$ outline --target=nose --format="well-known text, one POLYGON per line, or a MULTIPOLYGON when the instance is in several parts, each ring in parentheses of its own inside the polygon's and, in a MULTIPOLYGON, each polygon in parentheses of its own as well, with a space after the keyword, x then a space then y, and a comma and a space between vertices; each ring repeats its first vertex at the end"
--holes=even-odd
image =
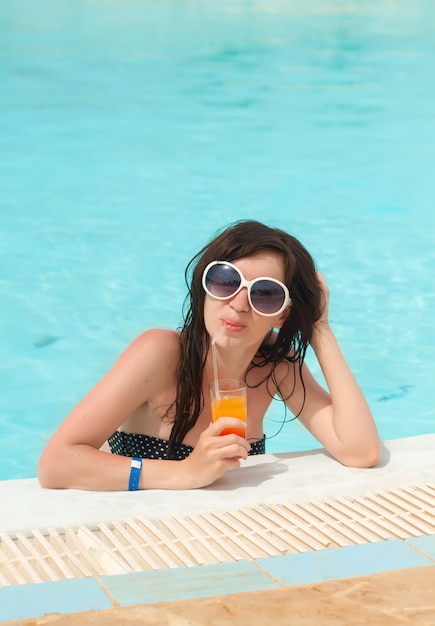
POLYGON ((244 287, 229 301, 230 307, 234 310, 238 312, 249 311, 250 307, 248 296, 248 291, 246 287, 244 287))

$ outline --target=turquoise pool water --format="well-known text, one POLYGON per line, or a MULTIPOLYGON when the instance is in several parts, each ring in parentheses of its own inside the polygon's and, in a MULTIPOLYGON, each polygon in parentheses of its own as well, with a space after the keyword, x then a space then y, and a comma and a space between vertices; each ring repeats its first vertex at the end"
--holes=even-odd
MULTIPOLYGON (((0 479, 34 476, 38 456, 47 439, 71 407, 94 384, 136 334, 151 326, 177 327, 184 294, 183 271, 188 260, 216 229, 231 221, 249 216, 286 229, 300 238, 312 252, 332 289, 331 320, 345 353, 368 398, 383 438, 390 439, 435 431, 435 412, 432 397, 435 357, 435 211, 435 4, 430 0, 324 1, 292 2, 163 0, 159 3, 99 0, 33 3, 28 0, 3 0, 0 7, 0 183, 0 280, 2 295, 0 314, 0 479)), ((296 450, 317 445, 294 421, 269 441, 268 451, 296 450)), ((276 433, 284 412, 275 402, 267 422, 268 436, 276 433)))

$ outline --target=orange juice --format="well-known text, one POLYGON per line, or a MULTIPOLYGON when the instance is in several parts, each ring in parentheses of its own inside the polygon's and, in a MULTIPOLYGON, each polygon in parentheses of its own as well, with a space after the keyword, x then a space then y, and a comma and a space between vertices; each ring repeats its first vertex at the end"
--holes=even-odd
MULTIPOLYGON (((211 402, 212 420, 213 422, 222 417, 233 417, 241 420, 246 423, 247 419, 246 385, 242 382, 238 385, 230 385, 235 381, 219 381, 219 385, 223 384, 228 389, 219 389, 219 398, 216 398, 215 389, 211 386, 211 402)), ((225 428, 220 435, 233 433, 245 438, 246 428, 225 428)), ((234 382, 239 383, 239 381, 234 382)))

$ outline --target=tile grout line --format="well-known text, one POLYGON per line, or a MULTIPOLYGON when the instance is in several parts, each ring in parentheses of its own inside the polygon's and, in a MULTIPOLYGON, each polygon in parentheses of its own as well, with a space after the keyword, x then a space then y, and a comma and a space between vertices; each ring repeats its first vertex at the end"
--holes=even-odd
MULTIPOLYGON (((402 541, 404 541, 410 547, 418 553, 428 559, 435 565, 435 552, 433 556, 417 546, 412 542, 415 538, 408 538, 402 541)), ((435 534, 431 536, 435 538, 435 534)))
POLYGON ((121 608, 122 606, 121 604, 117 602, 111 593, 106 587, 100 576, 94 576, 93 578, 101 590, 107 597, 112 604, 112 608, 121 608))
MULTIPOLYGON (((274 582, 278 584, 281 588, 287 587, 291 586, 285 583, 275 576, 268 570, 262 565, 258 562, 258 559, 255 560, 251 562, 260 570, 258 571, 260 571, 265 574, 274 582)), ((287 555, 284 555, 275 557, 271 557, 277 559, 282 557, 281 556, 285 556, 287 555)))

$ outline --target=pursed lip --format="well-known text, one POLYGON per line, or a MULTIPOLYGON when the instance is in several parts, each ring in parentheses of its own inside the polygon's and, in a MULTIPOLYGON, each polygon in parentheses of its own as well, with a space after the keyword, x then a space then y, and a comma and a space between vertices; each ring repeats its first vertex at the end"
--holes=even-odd
POLYGON ((225 329, 231 331, 240 331, 245 330, 246 326, 235 321, 227 320, 222 320, 222 323, 225 329))

